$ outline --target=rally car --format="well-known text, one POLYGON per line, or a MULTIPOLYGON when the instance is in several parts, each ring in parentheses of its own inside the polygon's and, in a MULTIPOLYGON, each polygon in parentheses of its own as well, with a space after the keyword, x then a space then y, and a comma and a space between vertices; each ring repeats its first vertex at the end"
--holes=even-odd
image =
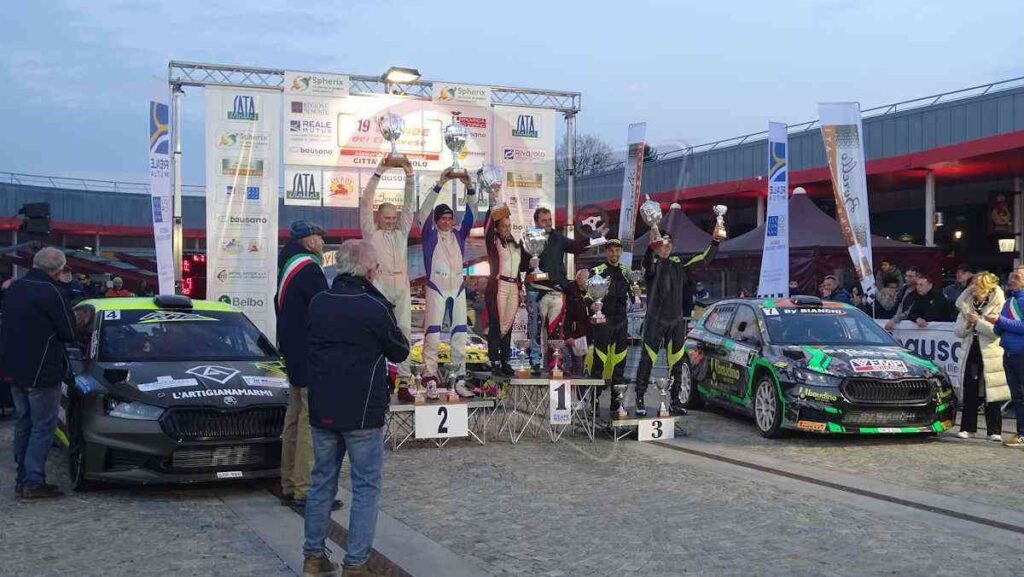
POLYGON ((165 295, 152 298, 118 298, 84 301, 75 308, 81 340, 68 351, 75 377, 64 399, 71 479, 74 489, 85 489, 97 481, 158 482, 190 482, 279 476, 280 445, 289 385, 280 356, 272 344, 244 314, 228 304, 165 295))
POLYGON ((680 399, 687 408, 698 408, 706 401, 751 415, 762 436, 774 438, 787 429, 824 433, 886 434, 891 433, 938 433, 951 428, 955 414, 955 399, 950 381, 935 363, 910 353, 861 311, 851 305, 805 296, 779 300, 724 300, 711 305, 687 336, 682 368, 680 399))

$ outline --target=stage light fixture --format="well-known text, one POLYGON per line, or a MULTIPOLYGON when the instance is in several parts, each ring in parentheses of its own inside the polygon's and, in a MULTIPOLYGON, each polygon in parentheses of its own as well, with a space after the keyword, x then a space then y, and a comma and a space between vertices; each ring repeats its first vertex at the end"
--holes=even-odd
POLYGON ((386 71, 382 77, 385 82, 392 83, 410 83, 418 81, 421 76, 420 72, 416 69, 412 68, 400 67, 392 66, 386 71))

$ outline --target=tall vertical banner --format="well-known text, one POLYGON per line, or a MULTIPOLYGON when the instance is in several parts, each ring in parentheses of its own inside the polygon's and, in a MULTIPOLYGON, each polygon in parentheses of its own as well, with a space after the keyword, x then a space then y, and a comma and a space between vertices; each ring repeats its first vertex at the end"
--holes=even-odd
POLYGON ((556 120, 554 111, 510 106, 494 106, 494 146, 496 163, 504 169, 505 179, 501 195, 510 208, 514 235, 519 238, 526 227, 532 226, 532 219, 535 209, 543 207, 555 211, 555 142, 556 120))
POLYGON ((646 130, 646 123, 635 123, 628 126, 627 152, 620 208, 620 217, 618 229, 618 236, 623 245, 622 261, 627 266, 631 266, 633 262, 633 251, 636 215, 641 190, 646 130))
POLYGON ((836 202, 837 218, 864 293, 868 298, 873 299, 875 294, 871 240, 862 127, 859 103, 819 103, 819 115, 822 135, 836 202))
POLYGON ((155 255, 157 264, 158 282, 158 290, 160 294, 175 294, 175 283, 172 240, 173 229, 172 210, 172 196, 170 170, 169 107, 168 98, 169 88, 166 81, 154 78, 151 82, 151 95, 149 103, 149 163, 155 255))
POLYGON ((768 194, 763 251, 757 295, 763 298, 785 298, 789 296, 789 234, 788 211, 788 142, 787 125, 770 121, 768 135, 768 194))
MULTIPOLYGON (((273 299, 275 292, 278 231, 278 170, 281 123, 280 94, 254 90, 210 88, 206 88, 206 164, 207 298, 234 305, 241 310, 273 341, 275 337, 276 327, 273 299)), ((311 171, 300 177, 303 187, 316 185, 322 190, 320 171, 311 171)))

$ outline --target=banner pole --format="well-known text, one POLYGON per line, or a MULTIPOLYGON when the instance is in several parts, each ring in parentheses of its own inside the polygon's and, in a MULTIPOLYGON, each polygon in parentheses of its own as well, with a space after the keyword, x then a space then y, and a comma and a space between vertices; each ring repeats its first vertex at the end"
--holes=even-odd
MULTIPOLYGON (((566 228, 566 237, 571 241, 574 237, 574 205, 575 201, 574 194, 575 153, 574 149, 575 137, 575 112, 565 112, 567 161, 566 174, 567 193, 566 228)), ((567 269, 571 278, 575 278, 575 254, 567 253, 567 269)))
POLYGON ((173 141, 173 153, 172 157, 173 169, 173 228, 172 239, 175 286, 175 294, 182 294, 183 227, 182 209, 181 148, 181 108, 183 91, 180 83, 172 83, 172 92, 171 113, 173 121, 172 135, 173 141))

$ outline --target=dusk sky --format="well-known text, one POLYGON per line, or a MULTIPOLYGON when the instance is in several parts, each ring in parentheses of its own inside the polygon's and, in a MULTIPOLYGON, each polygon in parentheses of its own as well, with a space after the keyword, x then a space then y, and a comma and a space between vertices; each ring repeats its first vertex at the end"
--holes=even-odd
MULTIPOLYGON (((16 2, 0 11, 4 33, 0 38, 0 171, 147 181, 147 84, 152 76, 166 77, 169 59, 374 75, 395 64, 419 68, 426 79, 582 91, 579 132, 595 134, 621 149, 629 122, 647 121, 649 141, 669 149, 677 142, 696 144, 763 130, 769 120, 797 123, 815 118, 819 101, 856 100, 864 108, 1024 75, 1024 32, 1020 1, 993 2, 833 0, 778 2, 560 2, 524 0, 515 3, 382 1, 218 2, 188 0, 177 2, 16 2)), ((202 90, 194 87, 186 95, 184 181, 190 185, 203 182, 202 90)))

